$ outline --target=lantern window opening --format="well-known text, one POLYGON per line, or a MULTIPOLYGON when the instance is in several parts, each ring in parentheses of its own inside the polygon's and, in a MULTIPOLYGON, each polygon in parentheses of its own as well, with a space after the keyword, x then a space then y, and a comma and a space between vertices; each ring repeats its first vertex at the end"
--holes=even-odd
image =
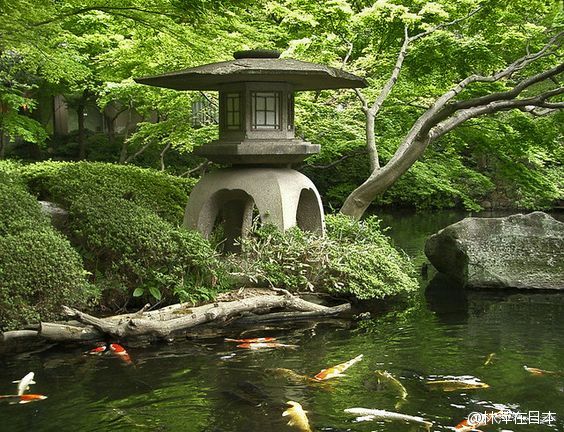
POLYGON ((281 130, 280 107, 281 92, 251 92, 252 108, 251 106, 252 119, 251 128, 257 130, 265 129, 272 130, 281 130))
POLYGON ((226 125, 227 129, 232 130, 240 130, 241 126, 241 98, 240 93, 226 93, 226 125))
POLYGON ((292 131, 294 128, 294 96, 292 92, 289 92, 288 94, 287 109, 288 113, 287 114, 287 127, 288 131, 292 131))

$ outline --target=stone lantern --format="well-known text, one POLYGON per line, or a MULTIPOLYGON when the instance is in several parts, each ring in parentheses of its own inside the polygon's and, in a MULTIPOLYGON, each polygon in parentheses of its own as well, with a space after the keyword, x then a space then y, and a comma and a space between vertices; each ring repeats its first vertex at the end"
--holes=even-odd
POLYGON ((323 209, 318 191, 312 182, 304 175, 290 168, 291 164, 303 161, 308 156, 319 152, 319 145, 309 143, 295 136, 294 115, 294 95, 295 91, 366 87, 366 82, 361 78, 333 67, 290 59, 280 59, 278 51, 238 51, 234 55, 235 60, 204 65, 180 71, 135 79, 138 83, 180 90, 214 90, 219 92, 219 139, 197 148, 195 153, 227 167, 218 169, 203 176, 191 193, 186 210, 184 221, 186 227, 198 230, 206 236, 210 235, 219 217, 223 220, 228 247, 251 226, 255 207, 262 223, 271 223, 284 230, 294 226, 322 234, 324 229, 323 209))

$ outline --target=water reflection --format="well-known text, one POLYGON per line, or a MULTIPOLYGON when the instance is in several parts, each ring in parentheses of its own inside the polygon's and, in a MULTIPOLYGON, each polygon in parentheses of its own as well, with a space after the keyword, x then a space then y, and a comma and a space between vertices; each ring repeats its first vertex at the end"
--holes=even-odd
MULTIPOLYGON (((448 431, 471 412, 505 408, 522 411, 554 412, 557 420, 551 425, 498 425, 484 427, 485 431, 543 432, 564 430, 564 376, 531 375, 524 369, 525 365, 553 371, 564 371, 564 326, 564 296, 560 294, 538 294, 518 292, 464 291, 447 280, 439 278, 424 283, 429 288, 411 303, 387 312, 374 310, 371 319, 354 323, 337 321, 299 324, 293 327, 233 328, 230 337, 272 336, 287 344, 298 345, 296 349, 243 350, 221 339, 190 340, 127 348, 135 365, 128 366, 115 357, 83 355, 87 347, 58 346, 42 353, 0 358, 0 393, 11 393, 16 386, 10 382, 34 370, 37 383, 33 387, 34 392, 48 394, 48 400, 28 405, 0 404, 0 430, 17 431, 253 431, 283 432, 291 431, 282 415, 287 400, 298 401, 307 412, 315 431, 376 431, 397 432, 423 430, 414 425, 378 421, 357 423, 342 410, 353 407, 376 408, 424 417, 434 422, 433 431, 448 431), (318 385, 277 375, 273 370, 283 368, 311 377, 323 369, 350 359, 364 353, 364 359, 346 371, 346 376, 318 385), (431 379, 467 375, 478 378, 490 388, 452 392, 431 391, 425 383, 431 379), (409 394, 397 409, 398 394, 377 384, 375 370, 386 370, 400 381, 409 394)), ((421 245, 426 235, 459 218, 460 214, 423 216, 419 215, 389 220, 395 240, 422 262, 421 245)))

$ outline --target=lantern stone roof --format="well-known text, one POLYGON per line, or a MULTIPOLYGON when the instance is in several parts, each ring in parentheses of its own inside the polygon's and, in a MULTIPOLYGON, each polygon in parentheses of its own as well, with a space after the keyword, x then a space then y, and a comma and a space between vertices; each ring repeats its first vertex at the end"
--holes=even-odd
POLYGON ((203 65, 179 71, 171 72, 159 75, 134 78, 137 83, 180 90, 219 90, 222 84, 240 82, 284 82, 292 84, 295 91, 367 87, 366 81, 362 78, 342 70, 324 65, 287 58, 279 58, 277 51, 253 50, 236 52, 233 60, 203 65))

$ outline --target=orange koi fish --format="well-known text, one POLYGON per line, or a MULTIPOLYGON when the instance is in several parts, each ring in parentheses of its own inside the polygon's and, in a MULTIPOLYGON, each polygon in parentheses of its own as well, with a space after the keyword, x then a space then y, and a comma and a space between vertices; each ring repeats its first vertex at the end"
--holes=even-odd
POLYGON ((11 404, 17 404, 15 403, 24 404, 29 403, 37 401, 46 399, 47 397, 48 396, 37 394, 23 394, 21 395, 0 395, 0 399, 5 399, 12 400, 11 404))
POLYGON ((226 343, 227 342, 248 343, 257 343, 268 342, 272 342, 276 340, 276 338, 272 337, 258 337, 260 338, 255 338, 235 339, 225 338, 226 343))
POLYGON ((123 346, 119 345, 121 344, 112 343, 111 345, 110 343, 110 349, 112 353, 118 356, 127 364, 132 364, 132 361, 128 353, 123 346))
POLYGON ((292 345, 284 344, 276 342, 253 342, 249 343, 243 343, 236 346, 240 348, 255 350, 267 348, 283 348, 281 347, 295 348, 296 346, 297 345, 292 345))
POLYGON ((346 362, 327 369, 324 369, 314 376, 314 379, 320 381, 342 376, 344 371, 356 363, 362 360, 363 356, 361 353, 360 355, 346 362))
POLYGON ((97 355, 104 353, 107 349, 107 347, 106 345, 102 345, 94 348, 86 352, 86 354, 97 355))

